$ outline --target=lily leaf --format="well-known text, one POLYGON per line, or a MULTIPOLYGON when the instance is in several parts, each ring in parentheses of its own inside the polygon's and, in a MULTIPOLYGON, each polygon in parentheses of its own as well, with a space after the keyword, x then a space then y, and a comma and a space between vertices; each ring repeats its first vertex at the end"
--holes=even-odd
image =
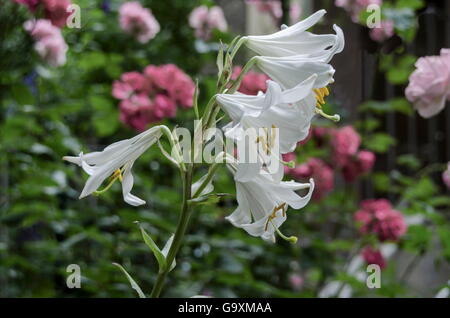
POLYGON ((138 294, 140 298, 146 298, 146 297, 142 290, 139 286, 131 276, 125 269, 124 267, 117 263, 113 263, 113 265, 117 266, 125 275, 127 278, 132 288, 135 289, 138 294))
POLYGON ((149 248, 150 248, 158 262, 159 266, 159 272, 161 272, 165 270, 166 266, 167 266, 165 257, 159 248, 153 240, 142 227, 143 226, 139 225, 142 235, 144 241, 149 248))
POLYGON ((220 80, 223 70, 224 60, 223 49, 223 45, 221 42, 220 48, 218 52, 216 63, 218 68, 218 76, 219 80, 220 80))
MULTIPOLYGON (((173 242, 174 236, 174 234, 173 233, 166 243, 162 251, 162 253, 164 256, 166 260, 170 249, 173 242)), ((170 264, 169 272, 173 270, 175 268, 176 264, 176 260, 174 259, 171 265, 170 264)))
POLYGON ((196 79, 196 84, 193 99, 193 106, 196 118, 197 119, 199 119, 198 100, 198 94, 199 88, 198 83, 198 79, 196 79))

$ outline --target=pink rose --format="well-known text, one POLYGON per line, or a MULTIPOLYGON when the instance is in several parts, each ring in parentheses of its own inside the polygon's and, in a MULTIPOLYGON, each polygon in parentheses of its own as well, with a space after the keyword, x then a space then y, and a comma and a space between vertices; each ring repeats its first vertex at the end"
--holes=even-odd
POLYGON ((361 208, 355 213, 354 218, 355 221, 360 224, 360 233, 365 234, 375 234, 381 242, 388 240, 396 241, 406 233, 407 227, 401 212, 394 210, 388 200, 380 199, 378 200, 366 200, 361 203, 361 208))
POLYGON ((66 10, 71 4, 71 0, 41 0, 44 7, 45 15, 46 18, 51 20, 54 25, 61 28, 66 25, 67 19, 71 13, 66 10))
POLYGON ((130 96, 130 98, 122 100, 120 104, 120 120, 125 124, 139 131, 142 131, 146 129, 148 124, 151 122, 151 116, 153 108, 153 105, 150 99, 144 94, 137 94, 130 96))
MULTIPOLYGON (((294 179, 298 180, 303 181, 309 180, 309 178, 313 178, 315 183, 315 188, 312 196, 314 200, 320 200, 334 188, 334 173, 333 169, 328 166, 325 162, 320 159, 316 158, 311 158, 305 163, 300 165, 293 168, 286 167, 285 170, 286 174, 291 175, 294 179)), ((288 161, 295 160, 295 155, 290 154, 286 154, 283 156, 283 160, 288 161)))
MULTIPOLYGON (((281 1, 279 0, 246 0, 246 3, 250 5, 254 5, 260 12, 269 14, 272 19, 277 25, 279 24, 283 14, 282 10, 281 1)), ((295 23, 299 20, 301 13, 301 6, 297 3, 291 3, 290 6, 289 17, 291 23, 295 23)))
POLYGON ((66 54, 68 47, 61 33, 60 29, 53 25, 50 20, 40 19, 35 21, 31 20, 25 22, 24 28, 33 38, 35 42, 34 47, 39 56, 51 66, 56 67, 66 64, 66 54))
MULTIPOLYGON (((244 94, 251 95, 257 95, 260 91, 264 93, 267 88, 267 81, 269 78, 266 74, 258 73, 253 71, 249 71, 249 72, 245 74, 242 81, 238 91, 244 94)), ((238 66, 234 66, 231 78, 234 80, 237 78, 242 70, 242 67, 238 66)))
POLYGON ((394 35, 394 25, 393 21, 389 20, 383 20, 385 21, 381 21, 381 24, 379 28, 378 27, 374 28, 371 29, 369 34, 372 40, 376 41, 377 42, 382 42, 388 39, 394 35))
POLYGON ((342 170, 343 174, 345 180, 349 182, 353 182, 356 178, 370 171, 375 163, 375 154, 372 152, 363 150, 358 152, 357 155, 348 160, 342 170))
POLYGON ((379 269, 384 269, 386 266, 386 262, 383 256, 379 250, 376 250, 369 246, 367 246, 361 251, 362 256, 368 265, 373 264, 377 265, 381 268, 379 269))
POLYGON ((195 36, 206 41, 210 39, 214 29, 224 32, 228 29, 227 22, 223 13, 223 11, 220 7, 216 6, 209 8, 204 5, 194 8, 189 17, 189 24, 195 31, 195 36))
POLYGON ((40 3, 40 0, 13 0, 17 3, 22 4, 27 6, 30 11, 34 12, 36 10, 40 3))
POLYGON ((154 38, 156 34, 160 31, 160 26, 158 22, 153 15, 150 9, 144 8, 137 0, 132 2, 124 2, 119 9, 119 20, 121 28, 127 33, 132 35, 141 43, 146 43, 150 40, 154 38))
POLYGON ((446 100, 450 100, 450 49, 441 49, 440 56, 432 56, 422 57, 418 59, 415 65, 416 69, 411 75, 409 79, 409 84, 405 91, 406 97, 409 101, 413 103, 414 107, 422 117, 429 118, 439 113, 445 106, 446 100))
POLYGON ((173 100, 166 96, 162 94, 158 94, 154 99, 153 105, 153 109, 152 114, 155 120, 155 121, 159 121, 165 118, 172 118, 176 116, 176 110, 177 112, 176 104, 173 100))
POLYGON ((337 129, 333 131, 332 136, 331 144, 333 148, 334 158, 337 165, 341 167, 345 166, 349 161, 351 156, 355 155, 361 143, 361 139, 359 135, 352 126, 344 126, 343 128, 337 129))

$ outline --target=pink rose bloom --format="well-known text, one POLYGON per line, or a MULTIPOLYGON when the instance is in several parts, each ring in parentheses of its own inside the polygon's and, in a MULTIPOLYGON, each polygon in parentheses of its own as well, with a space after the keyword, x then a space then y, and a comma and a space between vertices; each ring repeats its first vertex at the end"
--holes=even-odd
POLYGON ((362 150, 357 153, 357 155, 348 160, 342 170, 345 181, 352 182, 357 178, 362 175, 368 173, 372 168, 375 162, 375 155, 373 152, 362 150))
POLYGON ((70 0, 41 0, 42 5, 43 3, 45 17, 50 20, 56 26, 61 28, 65 26, 67 19, 71 13, 67 11, 68 6, 72 4, 70 0))
POLYGON ((153 101, 153 109, 152 113, 154 121, 159 121, 165 118, 172 118, 176 116, 176 110, 177 112, 176 104, 174 101, 165 95, 161 94, 157 94, 153 101))
POLYGON ((120 120, 125 124, 139 131, 144 131, 152 120, 153 105, 150 99, 144 94, 134 94, 130 98, 122 100, 120 103, 120 120))
POLYGON ((226 20, 223 11, 220 7, 216 6, 209 8, 204 5, 194 8, 189 17, 189 24, 195 31, 195 36, 206 41, 210 39, 214 29, 224 32, 228 29, 227 21, 226 20))
POLYGON ((377 42, 382 42, 388 39, 394 35, 394 25, 393 21, 389 20, 383 20, 385 21, 381 21, 381 24, 379 28, 372 28, 370 31, 369 35, 371 39, 377 42))
POLYGON ((356 154, 361 143, 361 139, 359 135, 352 126, 344 126, 343 128, 337 129, 333 131, 332 136, 331 144, 333 148, 333 152, 335 161, 338 166, 341 167, 345 166, 350 159, 350 157, 356 154))
POLYGON ((129 98, 133 93, 138 92, 142 92, 147 90, 148 83, 146 78, 141 73, 137 72, 128 72, 121 75, 120 81, 114 81, 113 85, 112 94, 115 98, 123 100, 129 98))
MULTIPOLYGON (((251 95, 257 95, 259 91, 265 93, 267 86, 267 80, 269 80, 268 76, 264 74, 252 71, 245 74, 242 81, 238 91, 244 94, 251 95)), ((242 66, 235 66, 231 77, 234 81, 237 78, 242 70, 242 66)))
POLYGON ((450 163, 449 161, 447 168, 448 169, 444 171, 442 175, 442 177, 444 184, 448 187, 446 188, 450 189, 450 163))
POLYGON ((127 33, 132 35, 141 43, 146 43, 150 40, 154 38, 156 34, 160 31, 160 26, 158 22, 153 15, 150 9, 144 8, 137 0, 132 2, 124 2, 119 9, 119 20, 121 28, 127 33))
POLYGON ((386 262, 383 256, 380 251, 372 248, 373 247, 368 246, 363 249, 361 253, 363 258, 366 262, 368 265, 373 264, 377 265, 381 268, 379 269, 384 269, 386 266, 386 262))
POLYGON ((39 56, 51 66, 56 67, 66 64, 66 54, 68 47, 61 33, 60 29, 54 26, 49 20, 40 19, 35 21, 31 20, 25 22, 24 29, 34 38, 35 43, 34 47, 39 56))
POLYGON ((441 49, 440 56, 432 56, 422 57, 418 59, 415 65, 416 69, 411 75, 409 79, 409 84, 405 91, 406 98, 414 105, 414 107, 422 117, 429 118, 439 113, 445 106, 446 100, 450 100, 450 49, 441 49))
POLYGON ((191 78, 174 64, 165 64, 167 65, 156 66, 152 65, 148 66, 144 69, 144 74, 150 84, 152 90, 157 91, 163 90, 167 92, 170 97, 176 101, 181 106, 187 108, 192 107, 193 103, 193 97, 195 90, 195 85, 191 78))
POLYGON ((366 200, 361 202, 360 210, 357 211, 354 216, 355 221, 361 225, 359 229, 361 234, 375 234, 381 242, 388 240, 396 241, 406 233, 407 227, 403 217, 402 213, 393 209, 389 201, 382 199, 377 200, 371 199, 373 200, 366 200))
MULTIPOLYGON (((287 167, 286 173, 290 175, 295 179, 300 181, 309 180, 309 178, 313 178, 315 183, 315 188, 312 196, 315 201, 319 200, 334 189, 334 173, 333 169, 328 166, 325 162, 320 159, 316 158, 310 158, 307 162, 296 167, 291 169, 292 168, 287 167)), ((292 154, 287 154, 282 157, 286 161, 295 160, 292 156, 292 154)))

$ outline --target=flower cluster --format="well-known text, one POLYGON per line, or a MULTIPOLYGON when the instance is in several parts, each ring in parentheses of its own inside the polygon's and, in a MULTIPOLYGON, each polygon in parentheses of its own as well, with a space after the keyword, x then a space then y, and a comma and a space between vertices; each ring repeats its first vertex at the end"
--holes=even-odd
POLYGON ((68 47, 61 33, 60 29, 54 26, 49 20, 41 19, 37 20, 30 20, 24 23, 25 30, 31 35, 35 42, 34 47, 39 56, 51 66, 55 67, 63 65, 66 63, 66 54, 68 47))
MULTIPOLYGON (((335 0, 335 5, 343 8, 349 13, 353 22, 358 23, 360 22, 360 17, 361 13, 367 9, 371 5, 376 5, 381 6, 384 2, 381 0, 335 0)), ((370 29, 369 35, 371 39, 377 42, 382 42, 388 39, 394 35, 394 22, 391 20, 382 20, 379 25, 375 27, 370 29)))
POLYGON ((158 66, 150 65, 145 68, 143 73, 135 72, 130 72, 122 74, 121 78, 113 83, 112 94, 115 98, 121 100, 120 105, 120 118, 123 123, 139 131, 145 130, 148 124, 160 121, 165 118, 172 118, 176 116, 177 107, 188 108, 192 107, 192 100, 195 89, 195 86, 191 78, 176 66, 172 64, 158 66))
MULTIPOLYGON (((334 188, 335 170, 340 170, 344 179, 348 182, 353 182, 359 177, 369 172, 373 167, 375 160, 375 154, 366 150, 360 150, 361 138, 352 126, 345 126, 341 128, 316 127, 311 130, 307 138, 299 144, 304 144, 306 140, 313 139, 316 143, 318 147, 329 147, 332 154, 332 160, 325 161, 319 158, 311 158, 306 162, 294 168, 285 167, 285 172, 297 180, 305 180, 312 177, 315 180, 316 188, 313 198, 316 200, 320 200, 334 188)), ((288 161, 296 161, 296 157, 295 153, 289 153, 283 156, 283 160, 288 161)))
MULTIPOLYGON (((238 91, 244 94, 251 95, 256 95, 260 92, 265 93, 267 88, 267 83, 266 83, 269 78, 267 75, 253 71, 249 71, 244 75, 241 83, 239 87, 238 91)), ((238 66, 234 66, 231 78, 232 80, 236 80, 241 72, 243 67, 238 66)))
MULTIPOLYGON (((394 210, 390 202, 384 199, 370 199, 370 200, 361 201, 360 208, 354 215, 354 219, 359 225, 359 232, 364 235, 371 234, 375 235, 380 242, 389 241, 397 241, 407 232, 407 226, 401 212, 394 210)), ((371 246, 366 246, 361 252, 363 259, 369 264, 377 264, 383 270, 386 266, 386 262, 381 252, 371 246)))
MULTIPOLYGON (((253 5, 261 12, 269 14, 270 16, 277 25, 280 24, 281 19, 283 14, 282 10, 281 1, 279 0, 246 0, 246 4, 253 5)), ((299 4, 295 2, 295 3, 290 4, 289 10, 289 14, 290 22, 293 23, 297 22, 299 20, 301 13, 301 8, 299 4)))
POLYGON ((30 11, 35 12, 42 7, 44 14, 45 19, 50 20, 52 24, 60 28, 64 26, 68 17, 69 17, 70 13, 67 9, 71 4, 71 0, 13 0, 16 2, 27 6, 30 11))
POLYGON ((222 10, 219 6, 215 6, 208 8, 205 4, 194 9, 191 13, 189 17, 189 24, 195 31, 195 36, 200 39, 207 41, 211 38, 213 30, 216 29, 220 31, 225 32, 228 28, 227 22, 225 18, 224 14, 222 10))
MULTIPOLYGON (((288 208, 301 209, 310 201, 314 188, 313 178, 306 183, 283 181, 284 171, 280 155, 294 151, 298 143, 308 136, 312 118, 316 113, 333 120, 339 117, 325 114, 321 107, 328 92, 327 86, 333 82, 334 69, 329 63, 333 56, 343 50, 344 40, 342 30, 334 25, 335 34, 316 35, 307 31, 325 15, 325 10, 320 10, 305 20, 271 35, 242 37, 235 41, 225 61, 218 58, 219 71, 218 92, 208 104, 202 117, 206 126, 200 125, 195 129, 208 129, 219 121, 216 117, 221 108, 231 120, 224 128, 226 136, 238 144, 237 158, 222 151, 215 159, 217 163, 227 157, 227 167, 234 176, 238 206, 227 218, 235 226, 243 229, 251 235, 271 241, 275 241, 275 234, 294 243, 297 237, 287 237, 278 229, 286 221, 288 208), (273 80, 267 81, 267 91, 256 95, 247 95, 236 91, 244 75, 255 64, 273 80), (230 81, 232 70, 232 58, 241 45, 245 45, 257 54, 243 68, 242 72, 235 81, 230 81), (259 133, 247 150, 257 145, 256 162, 247 162, 239 149, 239 140, 245 138, 244 131, 249 129, 259 133), (295 191, 304 191, 303 196, 295 191)), ((121 181, 125 201, 133 205, 146 203, 130 193, 133 183, 131 168, 138 157, 165 133, 171 143, 174 157, 163 151, 164 155, 180 168, 184 175, 193 168, 182 161, 177 139, 166 126, 154 126, 133 138, 114 143, 102 151, 74 157, 64 157, 68 161, 78 164, 90 175, 81 196, 104 193, 116 180, 121 181), (103 190, 97 190, 108 177, 110 181, 103 190)), ((132 98, 144 100, 143 93, 154 103, 160 93, 187 107, 192 106, 192 101, 188 102, 188 96, 192 97, 193 84, 172 66, 162 66, 162 70, 157 67, 151 66, 146 68, 142 77, 135 74, 124 77, 113 85, 113 95, 122 100, 121 104, 132 98)), ((192 185, 190 197, 185 200, 200 199, 213 190, 212 181, 216 165, 207 174, 192 185)), ((145 109, 156 107, 152 105, 145 109)))
POLYGON ((450 101, 450 49, 441 49, 440 56, 428 56, 419 58, 415 64, 416 69, 411 75, 409 79, 409 84, 405 91, 405 94, 408 100, 413 103, 414 107, 422 117, 429 118, 436 115, 444 109, 446 101, 450 101))
POLYGON ((144 8, 140 3, 136 1, 126 2, 120 6, 119 11, 119 20, 121 28, 127 33, 133 36, 141 43, 146 43, 150 40, 153 39, 160 30, 160 26, 158 22, 153 15, 150 9, 144 8))
POLYGON ((401 212, 394 210, 390 202, 384 199, 369 199, 361 202, 360 206, 360 210, 357 211, 354 216, 355 221, 360 224, 359 230, 361 234, 374 234, 380 242, 389 241, 397 241, 406 233, 407 227, 403 216, 401 212))

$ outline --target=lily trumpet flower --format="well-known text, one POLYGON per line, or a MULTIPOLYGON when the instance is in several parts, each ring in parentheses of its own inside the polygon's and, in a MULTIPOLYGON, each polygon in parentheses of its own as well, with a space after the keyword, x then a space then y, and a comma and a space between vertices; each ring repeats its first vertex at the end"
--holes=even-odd
POLYGON ((303 55, 309 57, 320 57, 325 62, 329 62, 333 55, 342 51, 344 47, 344 38, 342 30, 336 25, 332 26, 337 34, 330 34, 318 35, 305 31, 314 25, 326 14, 326 10, 320 10, 307 18, 289 27, 286 27, 280 31, 269 35, 251 36, 242 37, 242 40, 246 46, 260 55, 272 57, 283 57, 297 55, 303 55))
POLYGON ((86 154, 80 153, 79 156, 66 156, 62 159, 74 163, 82 167, 85 172, 90 175, 81 193, 80 198, 85 197, 93 193, 98 194, 102 193, 109 189, 113 183, 117 180, 121 181, 124 201, 131 205, 136 206, 144 204, 146 202, 130 193, 133 186, 134 180, 131 170, 134 163, 148 148, 158 141, 162 134, 164 129, 169 129, 165 126, 155 126, 132 138, 113 143, 100 152, 94 152, 86 154), (100 186, 109 176, 109 180, 108 184, 103 190, 97 191, 100 186))
MULTIPOLYGON (((263 238, 264 240, 275 241, 275 232, 284 239, 289 241, 296 242, 297 237, 287 237, 280 232, 279 227, 283 224, 287 217, 286 211, 289 206, 295 209, 303 208, 310 201, 314 188, 314 182, 311 178, 308 183, 300 183, 292 181, 284 182, 278 182, 272 179, 270 175, 262 173, 257 175, 253 180, 246 182, 236 181, 236 196, 238 204, 237 208, 233 213, 226 217, 234 226, 244 229, 250 235, 263 238), (308 189, 307 194, 303 197, 294 192, 303 189, 308 189)), ((230 171, 234 174, 237 170, 238 164, 232 163, 228 165, 230 171)))
POLYGON ((266 94, 262 94, 255 96, 244 95, 239 93, 231 94, 217 94, 216 99, 222 109, 232 118, 232 123, 226 126, 226 133, 227 137, 238 140, 242 137, 242 130, 253 128, 258 130, 263 129, 273 129, 275 133, 278 132, 278 136, 272 135, 272 138, 277 138, 279 143, 279 149, 282 154, 292 152, 295 148, 298 142, 304 139, 308 134, 311 121, 315 113, 316 102, 316 98, 313 94, 313 88, 318 76, 314 74, 291 89, 282 90, 279 84, 269 80, 266 94))

